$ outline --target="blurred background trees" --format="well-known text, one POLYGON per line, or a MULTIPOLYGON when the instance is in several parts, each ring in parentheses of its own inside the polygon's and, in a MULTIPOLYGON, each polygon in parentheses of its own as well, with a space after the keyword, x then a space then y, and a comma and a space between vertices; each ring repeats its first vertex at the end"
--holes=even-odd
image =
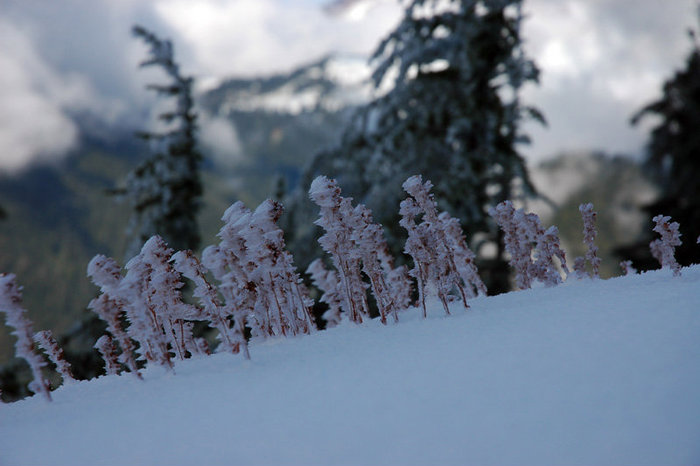
POLYGON ((195 249, 199 246, 200 238, 197 220, 202 192, 202 185, 199 173, 201 155, 198 151, 196 138, 197 128, 192 91, 193 78, 182 76, 179 65, 175 62, 173 44, 168 40, 163 40, 141 26, 133 26, 132 33, 149 45, 149 58, 140 63, 141 67, 158 66, 165 72, 170 81, 165 84, 149 84, 147 88, 174 100, 174 107, 159 114, 158 118, 169 127, 159 132, 153 131, 138 132, 138 136, 151 144, 152 155, 140 164, 127 176, 124 188, 115 191, 119 198, 125 200, 133 211, 128 225, 130 238, 125 255, 127 259, 137 254, 143 244, 152 236, 157 234, 164 238, 169 245, 177 250, 195 249))
MULTIPOLYGON (((691 30, 689 34, 693 45, 684 66, 664 83, 662 97, 641 109, 630 121, 636 126, 642 119, 651 118, 658 122, 651 131, 647 149, 646 167, 661 190, 658 199, 644 207, 649 217, 649 226, 653 217, 660 214, 671 216, 673 220, 679 223, 683 244, 676 249, 676 257, 683 266, 700 262, 700 246, 695 242, 700 230, 700 47, 695 32, 691 30)), ((647 233, 638 244, 620 249, 622 256, 632 259, 637 268, 645 270, 658 267, 658 262, 650 254, 648 246, 653 237, 650 226, 647 233)))
POLYGON ((491 293, 508 290, 508 274, 499 232, 487 213, 489 207, 523 193, 534 194, 518 145, 530 141, 520 128, 523 120, 532 119, 545 123, 539 110, 521 103, 519 94, 523 85, 538 81, 538 68, 524 53, 520 32, 522 19, 521 1, 460 1, 413 0, 407 3, 403 20, 378 46, 371 59, 373 66, 372 83, 378 97, 359 109, 336 146, 318 153, 307 170, 297 192, 291 196, 287 231, 292 249, 305 265, 313 259, 316 230, 309 226, 314 214, 305 197, 311 179, 320 174, 336 177, 344 193, 371 208, 376 221, 384 226, 394 253, 400 256, 406 235, 399 225, 398 204, 405 196, 400 186, 410 175, 421 174, 432 182, 439 207, 459 219, 472 246, 481 259, 479 266, 491 293), (482 245, 498 243, 496 255, 484 260, 482 245))

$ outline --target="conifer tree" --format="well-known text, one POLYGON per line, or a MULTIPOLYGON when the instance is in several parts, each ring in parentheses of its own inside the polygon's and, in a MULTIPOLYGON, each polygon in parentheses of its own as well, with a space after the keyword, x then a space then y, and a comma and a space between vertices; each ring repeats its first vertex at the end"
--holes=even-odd
POLYGON ((199 172, 201 156, 196 147, 197 117, 192 96, 193 78, 182 75, 174 57, 173 44, 168 40, 161 39, 141 26, 134 26, 132 32, 150 47, 149 57, 141 63, 141 67, 157 66, 165 72, 169 80, 167 84, 150 84, 146 88, 174 100, 174 108, 159 115, 159 119, 167 125, 167 129, 160 132, 142 132, 137 135, 151 144, 152 155, 132 171, 127 177, 124 189, 115 190, 115 194, 124 199, 133 210, 129 225, 131 240, 127 248, 126 258, 138 253, 142 244, 156 233, 165 239, 167 243, 177 250, 196 249, 200 241, 196 217, 198 212, 202 188, 199 172))
MULTIPOLYGON (((390 90, 359 110, 337 147, 319 154, 310 166, 304 182, 308 182, 318 174, 334 176, 347 194, 371 209, 376 220, 388 229, 389 242, 395 254, 403 248, 403 232, 399 227, 398 206, 402 197, 401 182, 418 173, 433 181, 435 197, 440 209, 461 220, 466 236, 473 244, 476 233, 484 233, 487 240, 495 241, 501 235, 487 214, 488 208, 514 196, 513 184, 518 179, 529 193, 534 191, 529 182, 524 161, 517 148, 518 143, 529 142, 519 128, 522 121, 531 117, 544 123, 542 115, 535 109, 521 104, 518 92, 525 83, 538 81, 538 71, 533 61, 525 56, 520 35, 522 17, 520 0, 411 0, 406 2, 405 15, 397 28, 379 45, 372 58, 374 66, 373 83, 377 91, 390 90)), ((496 284, 492 278, 489 288, 493 293, 505 289, 505 279, 496 284)), ((298 198, 293 197, 297 225, 308 220, 297 213, 298 198)), ((300 238, 295 244, 306 243, 308 238, 300 238)), ((503 260, 504 251, 501 246, 498 259, 503 260)))
MULTIPOLYGON (((686 60, 685 67, 677 72, 664 83, 662 98, 643 107, 630 121, 635 125, 648 116, 659 118, 660 122, 652 129, 648 144, 647 165, 659 184, 661 191, 660 198, 644 208, 650 218, 662 214, 670 216, 681 225, 680 233, 687 237, 694 237, 700 230, 700 160, 700 78, 700 45, 693 30, 689 32, 694 45, 686 60)), ((621 255, 633 259, 636 266, 642 269, 656 268, 656 261, 650 256, 647 245, 652 236, 649 232, 637 245, 620 249, 621 255)), ((691 240, 678 247, 677 256, 681 266, 700 262, 700 246, 691 240)))

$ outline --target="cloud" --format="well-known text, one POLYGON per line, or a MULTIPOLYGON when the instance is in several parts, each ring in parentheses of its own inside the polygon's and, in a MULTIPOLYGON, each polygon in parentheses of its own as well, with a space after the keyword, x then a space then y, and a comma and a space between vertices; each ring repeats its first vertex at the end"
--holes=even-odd
POLYGON ((61 3, 27 0, 23 2, 6 2, 0 5, 0 115, 0 171, 14 173, 36 162, 58 160, 77 145, 79 137, 79 128, 73 119, 76 114, 87 113, 104 121, 114 123, 124 116, 130 102, 138 102, 136 95, 137 81, 134 77, 136 59, 131 58, 137 50, 130 42, 129 28, 139 9, 129 8, 130 0, 116 4, 103 0, 88 3, 70 0, 61 3), (121 17, 122 21, 115 26, 112 21, 121 17), (116 27, 124 29, 117 34, 116 27), (126 67, 128 59, 134 60, 126 67))
POLYGON ((541 68, 541 86, 527 89, 524 98, 542 109, 551 124, 548 129, 527 125, 535 143, 525 151, 533 160, 552 155, 559 151, 594 149, 637 155, 641 153, 648 127, 631 128, 628 121, 632 114, 659 95, 662 83, 672 74, 672 70, 682 65, 690 47, 685 30, 696 23, 694 0, 666 1, 662 7, 655 1, 621 2, 614 0, 531 0, 525 3, 528 17, 524 24, 523 34, 527 41, 526 48, 541 68))
POLYGON ((280 0, 204 0, 196 2, 185 0, 163 0, 156 3, 155 10, 172 29, 176 30, 191 51, 199 69, 218 76, 236 75, 243 76, 272 73, 287 70, 331 52, 369 54, 381 39, 399 19, 400 9, 392 3, 380 2, 360 21, 353 17, 325 14, 318 2, 303 1, 287 2, 280 0))
POLYGON ((77 129, 73 121, 64 114, 62 105, 73 98, 82 99, 84 92, 84 84, 78 79, 65 79, 46 66, 38 56, 34 47, 24 34, 6 20, 0 18, 0 103, 0 170, 11 172, 17 171, 35 160, 50 158, 56 154, 61 154, 73 147, 77 138, 77 129))
POLYGON ((243 153, 241 143, 235 126, 227 119, 220 116, 213 116, 206 112, 200 112, 198 121, 200 132, 200 141, 207 154, 212 156, 219 165, 226 168, 233 168, 235 164, 243 159, 243 153))
MULTIPOLYGON (((79 135, 71 116, 77 111, 89 111, 108 120, 143 126, 153 113, 154 99, 143 85, 159 78, 151 72, 136 67, 145 54, 145 47, 130 36, 130 27, 136 22, 173 41, 184 73, 196 75, 200 83, 230 76, 248 76, 289 70, 331 52, 368 54, 399 20, 402 11, 395 0, 198 0, 63 0, 59 2, 27 0, 0 4, 0 169, 16 170, 33 161, 60 157, 74 145, 79 135), (334 15, 321 7, 334 3, 334 15)), ((695 0, 621 2, 617 0, 525 0, 524 32, 527 49, 542 68, 542 86, 527 88, 524 100, 543 109, 551 124, 547 130, 529 126, 535 144, 526 151, 532 159, 552 155, 555 151, 593 147, 611 151, 638 153, 645 138, 644 128, 629 128, 628 116, 659 94, 661 83, 681 66, 690 46, 684 29, 695 24, 695 0)), ((222 134, 220 121, 209 134, 218 143, 235 140, 222 134)))

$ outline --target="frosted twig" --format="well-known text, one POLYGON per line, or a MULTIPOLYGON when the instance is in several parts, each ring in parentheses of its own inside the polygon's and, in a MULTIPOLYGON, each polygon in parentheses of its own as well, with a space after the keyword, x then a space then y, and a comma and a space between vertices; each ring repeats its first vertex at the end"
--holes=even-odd
POLYGON ((5 313, 7 325, 15 329, 11 332, 17 339, 15 346, 15 353, 17 357, 23 358, 28 362, 34 379, 29 384, 29 389, 35 393, 42 393, 51 402, 49 383, 42 373, 42 368, 46 366, 44 359, 36 352, 33 337, 32 322, 25 316, 26 312, 22 307, 22 288, 18 285, 14 274, 1 274, 0 279, 0 312, 5 313))
POLYGON ((661 238, 655 240, 650 243, 650 247, 652 254, 660 263, 663 268, 671 268, 675 277, 681 275, 681 268, 675 258, 674 253, 675 247, 679 246, 683 243, 680 238, 679 225, 677 222, 671 222, 671 216, 656 215, 652 220, 657 224, 652 230, 660 234, 661 238))
POLYGON ((49 358, 56 366, 57 370, 63 379, 64 383, 71 383, 76 381, 71 372, 71 366, 66 360, 64 354, 63 349, 59 347, 52 335, 51 331, 47 330, 37 332, 34 336, 34 338, 37 343, 46 353, 49 358))

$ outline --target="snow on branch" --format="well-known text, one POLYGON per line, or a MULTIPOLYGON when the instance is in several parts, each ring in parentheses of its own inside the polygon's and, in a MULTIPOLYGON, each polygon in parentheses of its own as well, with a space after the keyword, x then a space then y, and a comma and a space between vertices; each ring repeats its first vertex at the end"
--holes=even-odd
POLYGON ((22 288, 18 285, 14 274, 1 274, 0 279, 0 312, 5 313, 6 325, 15 329, 11 332, 17 339, 15 346, 16 357, 25 359, 29 365, 34 379, 29 384, 29 389, 35 393, 42 393, 48 401, 51 401, 49 383, 42 373, 42 368, 46 366, 44 359, 36 351, 33 336, 32 323, 26 316, 26 311, 22 306, 22 288))
POLYGON ((675 258, 675 247, 682 245, 680 237, 678 222, 671 222, 671 216, 658 215, 652 218, 656 225, 652 230, 659 234, 661 238, 654 240, 650 243, 651 254, 657 259, 663 268, 670 268, 673 272, 673 276, 680 276, 681 272, 681 268, 675 258))

